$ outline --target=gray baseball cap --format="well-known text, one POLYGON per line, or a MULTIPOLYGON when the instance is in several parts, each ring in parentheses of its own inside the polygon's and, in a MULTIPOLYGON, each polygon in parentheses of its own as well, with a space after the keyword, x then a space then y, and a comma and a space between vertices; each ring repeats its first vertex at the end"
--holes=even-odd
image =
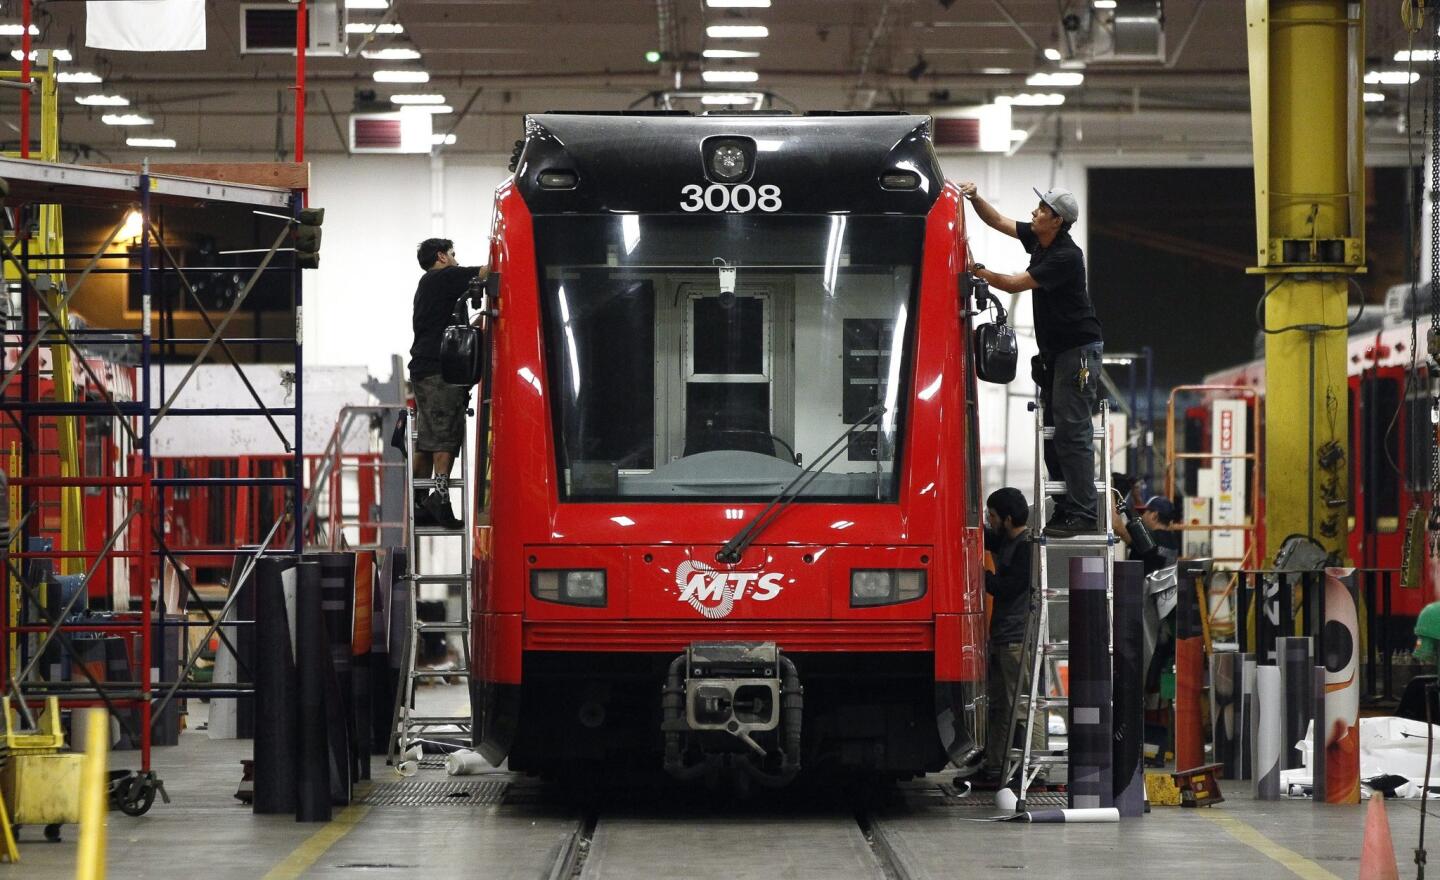
POLYGON ((1056 188, 1044 193, 1032 187, 1037 196, 1063 220, 1070 223, 1077 222, 1079 215, 1079 208, 1078 201, 1075 196, 1070 190, 1062 188, 1056 188))

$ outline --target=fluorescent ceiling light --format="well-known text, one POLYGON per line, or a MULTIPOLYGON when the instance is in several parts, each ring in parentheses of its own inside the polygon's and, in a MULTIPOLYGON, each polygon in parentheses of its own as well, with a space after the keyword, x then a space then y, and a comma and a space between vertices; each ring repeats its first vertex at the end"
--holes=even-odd
POLYGON ((1117 5, 1116 0, 1093 0, 1092 5, 1094 9, 1101 10, 1111 10, 1115 9, 1117 5))
POLYGON ((724 59, 755 58, 759 57, 760 52, 742 50, 726 49, 707 49, 702 52, 703 57, 713 59, 724 59))
POLYGON ((373 81, 381 83, 425 83, 429 81, 429 73, 422 70, 378 70, 373 73, 373 81))
POLYGON ((706 0, 708 6, 712 8, 769 8, 771 5, 771 0, 706 0))
POLYGON ((443 104, 424 104, 422 105, 402 105, 401 110, 407 112, 411 112, 433 114, 446 114, 453 113, 454 109, 452 106, 443 104))
POLYGON ((702 79, 708 83, 752 83, 758 81, 759 75, 756 71, 734 70, 707 70, 702 72, 702 79))
POLYGON ((1008 75, 1014 73, 1013 69, 996 67, 989 67, 985 68, 981 68, 979 72, 985 75, 1008 75))
POLYGON ((176 147, 176 141, 171 138, 158 138, 130 137, 125 140, 128 147, 140 147, 172 149, 176 147))
POLYGON ((438 94, 398 94, 390 97, 390 101, 395 104, 404 105, 429 104, 443 104, 445 101, 445 96, 438 94))
POLYGON ((118 126, 151 125, 154 121, 153 119, 139 114, 132 113, 128 114, 106 114, 102 116, 102 122, 107 125, 118 126))
POLYGON ((76 103, 87 106, 129 106, 128 98, 118 95, 90 94, 88 95, 80 95, 75 98, 76 103))
POLYGON ((346 27, 346 34, 399 34, 404 33, 403 25, 396 23, 384 23, 378 24, 366 22, 347 22, 346 27))
POLYGON ((458 139, 454 133, 432 133, 431 140, 432 145, 440 146, 441 145, 454 145, 458 139))
POLYGON ((1057 61, 1061 60, 1062 56, 1058 49, 1052 47, 1048 47, 1043 50, 1044 57, 1048 60, 1053 61, 1057 61))
POLYGON ((365 10, 386 10, 389 6, 388 0, 345 0, 344 5, 346 9, 365 10))
POLYGON ((1431 50, 1400 50, 1394 54, 1394 60, 1398 62, 1417 61, 1423 61, 1427 62, 1436 60, 1437 51, 1431 50))
POLYGON ((56 80, 61 83, 84 84, 98 84, 103 82, 103 78, 93 72, 85 71, 62 71, 56 74, 56 80))
POLYGON ((1015 106, 1057 106, 1065 103, 1065 95, 1057 93, 1023 93, 1011 96, 998 96, 995 100, 996 104, 1009 104, 1015 106))
POLYGON ((757 95, 753 93, 738 93, 736 94, 706 94, 701 97, 702 104, 713 106, 726 106, 738 104, 754 104, 757 99, 757 95))
MULTIPOLYGON (((73 60, 71 53, 66 49, 56 49, 50 51, 54 60, 65 62, 69 62, 73 60)), ((11 50, 11 57, 18 61, 23 59, 23 50, 19 49, 11 50)), ((47 50, 35 50, 31 49, 30 58, 32 62, 36 60, 38 56, 38 52, 47 50)))
POLYGON ((706 32, 708 37, 716 39, 745 38, 764 38, 769 36, 768 28, 763 25, 712 25, 707 27, 706 32))
POLYGON ((1382 102, 1386 99, 1384 94, 1375 92, 1364 92, 1363 97, 1365 102, 1368 103, 1382 102))
MULTIPOLYGON (((22 24, 18 23, 5 23, 0 25, 0 36, 7 37, 18 37, 23 36, 24 28, 22 24)), ((29 32, 33 37, 39 34, 38 27, 32 23, 29 27, 29 32)))
POLYGON ((400 47, 390 47, 373 50, 361 50, 361 56, 366 59, 375 60, 390 60, 394 61, 409 60, 416 60, 421 57, 421 53, 415 49, 400 47))
POLYGON ((1418 72, 1409 72, 1397 70, 1393 71, 1377 71, 1373 70, 1366 73, 1364 81, 1368 85, 1404 85, 1412 83, 1418 80, 1419 76, 1418 72))
POLYGON ((1062 71, 1060 72, 1037 72, 1027 78, 1026 85, 1037 87, 1069 87, 1081 85, 1084 80, 1084 73, 1062 71))

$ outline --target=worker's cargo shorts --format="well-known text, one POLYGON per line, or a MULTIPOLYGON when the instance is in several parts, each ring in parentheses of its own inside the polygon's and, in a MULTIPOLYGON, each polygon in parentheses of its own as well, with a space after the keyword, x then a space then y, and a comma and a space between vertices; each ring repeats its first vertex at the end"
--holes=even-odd
POLYGON ((431 375, 414 381, 413 386, 416 401, 417 433, 416 450, 423 452, 442 452, 457 453, 463 442, 469 396, 469 388, 447 384, 439 375, 431 375))

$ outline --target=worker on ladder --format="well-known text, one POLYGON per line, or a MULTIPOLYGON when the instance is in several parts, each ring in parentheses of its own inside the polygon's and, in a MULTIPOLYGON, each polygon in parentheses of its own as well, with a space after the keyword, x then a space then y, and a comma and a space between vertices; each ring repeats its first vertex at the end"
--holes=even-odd
MULTIPOLYGON (((978 790, 993 790, 1010 784, 1012 780, 1003 778, 1007 755, 1012 747, 1016 725, 1016 696, 1021 693, 1024 641, 1032 605, 1031 534, 1027 526, 1030 511, 1024 495, 1013 486, 994 491, 987 499, 984 538, 986 552, 984 586, 991 605, 987 646, 987 672, 986 683, 988 720, 983 770, 975 785, 978 790)), ((1044 748, 1044 730, 1036 726, 1031 735, 1033 748, 1044 748)))
POLYGON ((434 489, 416 500, 414 513, 416 525, 433 525, 452 530, 462 527, 450 504, 449 478, 464 436, 470 389, 446 383, 441 376, 439 349, 447 326, 468 323, 464 305, 472 280, 488 275, 484 267, 463 267, 456 259, 452 240, 431 237, 418 245, 417 260, 424 271, 414 296, 413 319, 414 341, 410 350, 409 373, 416 404, 417 434, 411 475, 416 479, 434 479, 434 489))
POLYGON ((975 183, 963 182, 959 188, 983 222, 994 229, 1019 240, 1030 257, 1026 271, 1015 274, 1000 274, 977 264, 970 271, 993 287, 1014 294, 1032 289, 1035 330, 1040 353, 1036 360, 1035 379, 1040 387, 1045 425, 1055 427, 1054 439, 1045 444, 1045 464, 1052 480, 1063 480, 1066 487, 1044 529, 1046 536, 1063 538, 1098 531, 1092 416, 1096 408, 1103 341, 1102 330, 1087 290, 1083 252, 1068 233, 1080 214, 1077 198, 1067 189, 1053 189, 1043 194, 1035 190, 1040 200, 1028 223, 1004 217, 979 195, 975 183))

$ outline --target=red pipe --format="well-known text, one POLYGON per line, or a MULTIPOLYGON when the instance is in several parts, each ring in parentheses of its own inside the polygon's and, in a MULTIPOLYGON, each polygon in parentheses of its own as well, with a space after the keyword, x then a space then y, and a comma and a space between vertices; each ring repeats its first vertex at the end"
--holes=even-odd
POLYGON ((305 133, 305 74, 306 48, 308 44, 307 22, 308 14, 306 0, 299 0, 297 9, 296 28, 297 59, 296 68, 295 101, 294 111, 295 117, 295 159, 296 163, 304 161, 305 133))
POLYGON ((32 16, 32 0, 22 0, 22 41, 21 82, 28 87, 21 92, 20 155, 22 159, 28 159, 30 152, 30 126, 31 94, 28 88, 31 82, 31 60, 32 42, 30 32, 32 16))

